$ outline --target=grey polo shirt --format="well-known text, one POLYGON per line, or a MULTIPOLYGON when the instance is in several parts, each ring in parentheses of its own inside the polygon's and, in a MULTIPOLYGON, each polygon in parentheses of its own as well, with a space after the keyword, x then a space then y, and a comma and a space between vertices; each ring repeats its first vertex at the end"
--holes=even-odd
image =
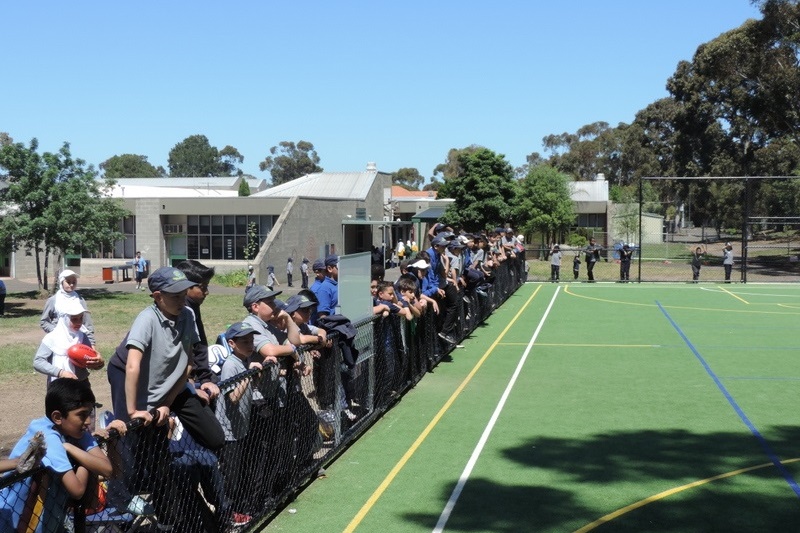
MULTIPOLYGON (((248 433, 251 408, 253 397, 253 388, 249 383, 245 391, 237 402, 230 401, 229 396, 234 387, 224 393, 223 397, 216 401, 216 416, 224 432, 226 441, 235 441, 243 439, 248 433)), ((233 353, 225 360, 220 376, 221 381, 237 376, 247 370, 244 362, 233 353)))
POLYGON ((129 334, 126 346, 141 350, 143 354, 140 370, 140 377, 137 389, 137 410, 149 410, 162 404, 169 392, 178 381, 185 378, 185 373, 192 348, 199 340, 191 311, 187 307, 182 310, 176 321, 170 320, 153 304, 141 312, 134 321, 129 334))
MULTIPOLYGON (((277 398, 279 406, 283 407, 285 403, 287 383, 285 377, 279 377, 279 365, 268 365, 253 398, 258 400, 277 398)), ((287 343, 288 339, 285 333, 280 331, 272 325, 263 321, 256 315, 251 313, 241 321, 251 325, 256 332, 254 336, 254 350, 259 353, 261 348, 267 344, 282 345, 287 343)))

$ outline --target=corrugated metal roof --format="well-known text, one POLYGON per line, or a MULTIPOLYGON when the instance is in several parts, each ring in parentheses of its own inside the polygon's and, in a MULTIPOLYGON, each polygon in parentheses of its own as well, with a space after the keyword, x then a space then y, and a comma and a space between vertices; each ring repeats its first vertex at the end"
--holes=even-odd
POLYGON ((373 170, 357 172, 325 172, 308 174, 288 182, 251 195, 253 197, 266 197, 287 198, 296 197, 365 200, 378 174, 386 174, 373 170))
POLYGON ((569 183, 571 194, 571 199, 576 202, 588 201, 597 202, 607 202, 609 198, 608 186, 608 182, 604 180, 595 180, 593 181, 573 181, 569 183))
MULTIPOLYGON (((232 176, 228 177, 164 177, 142 178, 121 178, 116 180, 118 185, 126 187, 132 186, 147 187, 180 188, 186 188, 197 189, 201 188, 224 189, 238 189, 239 176, 232 176)), ((247 182, 251 189, 257 189, 266 185, 266 181, 264 178, 250 178, 242 176, 247 182)))
POLYGON ((110 190, 110 196, 114 198, 191 198, 214 197, 233 197, 238 196, 238 190, 234 189, 203 187, 172 187, 145 185, 123 185, 117 184, 110 190))

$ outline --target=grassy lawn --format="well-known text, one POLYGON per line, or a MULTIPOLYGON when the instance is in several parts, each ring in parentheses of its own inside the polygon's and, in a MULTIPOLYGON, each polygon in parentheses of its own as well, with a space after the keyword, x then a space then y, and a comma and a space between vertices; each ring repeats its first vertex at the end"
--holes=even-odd
MULTIPOLYGON (((0 347, 2 347, 3 363, 0 367, 0 375, 31 372, 33 357, 44 335, 39 325, 40 314, 45 302, 34 291, 23 293, 10 293, 6 299, 6 317, 0 321, 0 347)), ((107 360, 129 329, 136 316, 152 302, 148 292, 115 292, 102 289, 80 289, 80 293, 86 300, 95 325, 98 349, 107 360)), ((202 308, 202 317, 210 343, 231 323, 245 317, 241 294, 214 294, 213 284, 209 296, 202 308)))

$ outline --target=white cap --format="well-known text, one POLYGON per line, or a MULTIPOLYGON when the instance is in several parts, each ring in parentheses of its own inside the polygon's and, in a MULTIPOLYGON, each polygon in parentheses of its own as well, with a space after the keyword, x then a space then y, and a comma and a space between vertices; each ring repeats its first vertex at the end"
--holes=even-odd
POLYGON ((68 269, 64 269, 59 275, 59 284, 63 283, 64 280, 68 277, 74 276, 75 278, 79 277, 77 273, 72 270, 68 269))
POLYGON ((86 310, 79 299, 77 297, 73 298, 67 298, 65 303, 60 307, 59 312, 60 312, 66 315, 73 316, 79 315, 87 311, 86 310))
POLYGON ((413 268, 422 269, 429 268, 430 266, 427 262, 422 259, 420 259, 408 267, 413 268))

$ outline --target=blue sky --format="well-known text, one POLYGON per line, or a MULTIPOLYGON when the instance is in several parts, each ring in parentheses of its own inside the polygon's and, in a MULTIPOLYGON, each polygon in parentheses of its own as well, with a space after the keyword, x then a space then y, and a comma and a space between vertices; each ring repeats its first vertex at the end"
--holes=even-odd
POLYGON ((2 29, 5 44, 0 87, 0 128, 21 143, 38 137, 41 151, 55 151, 67 140, 73 154, 96 166, 113 155, 132 153, 146 156, 152 164, 166 167, 169 150, 194 133, 206 135, 213 146, 233 145, 244 155, 243 171, 270 179, 257 165, 279 141, 312 141, 326 171, 360 171, 371 160, 384 172, 412 166, 428 178, 450 149, 479 144, 504 155, 516 167, 533 151, 543 152, 542 138, 597 121, 630 123, 638 110, 666 95, 665 84, 680 60, 691 60, 697 46, 760 15, 748 0, 637 0, 401 1, 218 2, 177 0, 164 2, 8 2, 3 6, 2 29))

